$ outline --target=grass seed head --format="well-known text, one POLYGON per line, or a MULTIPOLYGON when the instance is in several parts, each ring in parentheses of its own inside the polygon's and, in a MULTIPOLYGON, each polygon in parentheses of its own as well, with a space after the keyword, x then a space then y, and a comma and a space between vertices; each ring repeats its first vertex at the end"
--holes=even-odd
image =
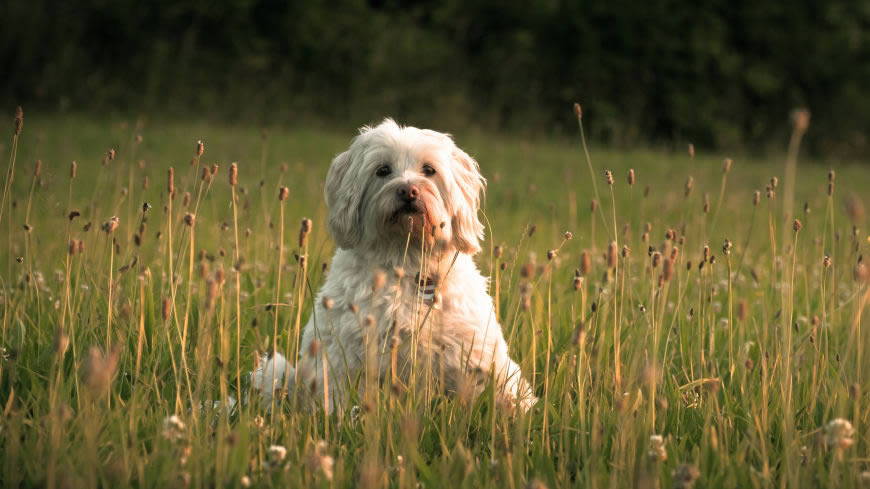
POLYGON ((614 181, 612 173, 610 170, 606 170, 605 173, 605 177, 608 184, 608 185, 612 186, 614 183, 614 181))
POLYGON ((85 382, 94 394, 105 394, 114 379, 117 372, 120 355, 120 346, 114 345, 107 354, 102 352, 96 347, 91 347, 89 351, 87 360, 85 382))
POLYGON ((55 354, 62 359, 69 345, 70 340, 69 335, 64 332, 62 328, 57 328, 55 332, 53 344, 55 354))
POLYGON ((689 176, 686 181, 685 186, 685 192, 684 192, 686 197, 690 196, 691 193, 693 188, 693 177, 689 176))
POLYGON ((376 291, 381 289, 386 283, 386 273, 382 270, 377 270, 373 275, 372 288, 376 291))
POLYGON ((663 271, 662 275, 665 282, 670 281, 673 275, 674 269, 674 262, 669 259, 665 259, 663 263, 663 271))
POLYGON ((823 265, 825 269, 829 269, 832 263, 831 258, 827 255, 825 255, 823 259, 823 265))
POLYGON ((799 232, 801 230, 802 226, 801 220, 795 219, 793 223, 793 229, 795 233, 799 232))
POLYGON ((229 183, 231 186, 235 186, 237 183, 238 170, 238 166, 236 162, 232 162, 228 175, 229 183))
POLYGON ((722 167, 723 174, 727 174, 730 172, 732 165, 732 161, 730 158, 726 158, 723 162, 723 169, 722 167))
POLYGON ((197 141, 196 146, 196 152, 197 156, 201 156, 204 152, 204 143, 201 141, 197 141))
POLYGON ((495 259, 499 259, 501 258, 503 254, 503 250, 502 246, 495 246, 493 251, 493 255, 495 259))
POLYGON ((578 119, 578 120, 582 119, 582 109, 580 105, 580 104, 575 102, 573 106, 574 111, 575 115, 578 119))
POLYGON ((119 218, 116 216, 112 216, 108 221, 103 224, 102 229, 106 234, 110 234, 114 232, 118 228, 119 224, 119 218))
POLYGON ((583 251, 581 255, 579 271, 582 276, 587 276, 591 269, 591 259, 589 254, 587 251, 583 251))
POLYGON ((174 180, 174 168, 170 167, 168 170, 167 187, 167 191, 170 196, 174 195, 175 191, 174 180))
POLYGON ((693 144, 689 142, 688 147, 688 154, 690 158, 690 159, 694 159, 695 153, 695 149, 693 144))
POLYGON ((615 268, 617 264, 617 245, 616 241, 611 241, 608 246, 607 255, 607 260, 608 268, 615 268))
POLYGON ((289 195, 289 190, 287 187, 283 186, 279 188, 279 192, 278 196, 280 202, 286 200, 289 195))
POLYGON ((807 109, 802 108, 798 109, 795 109, 792 114, 792 119, 794 126, 795 131, 798 133, 803 134, 808 128, 810 120, 810 113, 807 109))
POLYGON ((748 313, 748 305, 745 300, 741 300, 738 302, 737 313, 737 318, 739 321, 743 321, 747 319, 748 313))
POLYGON ((759 190, 755 190, 753 196, 753 205, 756 206, 760 203, 760 192, 759 190))
POLYGON ((14 130, 13 132, 15 136, 20 136, 23 126, 23 110, 21 106, 17 106, 14 119, 14 130))
POLYGON ((195 215, 191 213, 186 213, 183 219, 185 224, 190 227, 193 227, 195 223, 195 215))
POLYGON ((628 184, 632 187, 635 183, 635 173, 634 169, 629 169, 627 179, 628 184))
POLYGON ((312 223, 311 219, 307 218, 303 218, 300 224, 299 239, 299 245, 300 249, 304 248, 307 244, 308 238, 312 228, 312 223))

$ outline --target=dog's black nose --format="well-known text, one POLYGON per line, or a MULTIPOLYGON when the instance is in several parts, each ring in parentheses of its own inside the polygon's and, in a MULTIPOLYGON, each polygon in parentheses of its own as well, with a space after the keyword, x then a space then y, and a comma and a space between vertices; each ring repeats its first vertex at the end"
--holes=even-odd
POLYGON ((405 184, 398 187, 397 191, 397 197, 402 201, 408 203, 414 202, 418 198, 420 193, 419 188, 414 185, 410 184, 405 184))

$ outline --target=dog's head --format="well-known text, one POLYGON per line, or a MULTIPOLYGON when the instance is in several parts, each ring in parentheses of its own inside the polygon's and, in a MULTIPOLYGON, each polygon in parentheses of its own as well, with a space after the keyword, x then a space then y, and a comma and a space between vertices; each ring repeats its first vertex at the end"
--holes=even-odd
POLYGON ((325 196, 329 210, 328 229, 339 247, 349 250, 361 246, 372 248, 404 244, 409 233, 413 241, 423 240, 428 243, 441 243, 463 253, 474 254, 480 250, 479 242, 483 234, 483 226, 477 216, 485 182, 474 159, 457 147, 448 135, 434 131, 400 126, 388 119, 374 127, 364 127, 352 142, 348 150, 338 155, 331 164, 326 181, 325 196))

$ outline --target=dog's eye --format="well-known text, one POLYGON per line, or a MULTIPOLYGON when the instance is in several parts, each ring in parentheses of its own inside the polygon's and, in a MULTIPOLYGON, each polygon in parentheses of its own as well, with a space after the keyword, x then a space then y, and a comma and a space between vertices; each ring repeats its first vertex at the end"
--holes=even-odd
POLYGON ((391 174, 391 170, 390 166, 385 164, 378 167, 376 171, 376 176, 383 178, 388 176, 391 174))
POLYGON ((423 169, 422 171, 425 176, 429 177, 433 176, 437 173, 435 169, 430 165, 429 164, 425 164, 423 165, 423 169))

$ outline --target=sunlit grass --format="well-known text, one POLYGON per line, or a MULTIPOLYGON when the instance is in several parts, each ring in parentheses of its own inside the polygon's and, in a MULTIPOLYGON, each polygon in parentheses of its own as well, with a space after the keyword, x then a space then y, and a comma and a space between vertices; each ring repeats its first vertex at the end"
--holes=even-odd
POLYGON ((477 263, 489 275, 510 350, 541 399, 527 416, 496 402, 491 388, 475 399, 460 394, 427 400, 412 389, 384 389, 365 399, 353 395, 353 410, 331 416, 246 402, 248 378, 258 355, 274 349, 293 352, 316 290, 329 270, 332 244, 324 228, 323 182, 332 157, 347 146, 352 134, 307 128, 262 130, 243 126, 26 116, 15 155, 12 120, 0 126, 4 184, 13 160, 15 172, 0 214, 0 261, 3 357, 0 361, 0 478, 4 486, 82 487, 134 485, 332 487, 689 487, 695 480, 702 487, 860 487, 870 479, 870 404, 868 400, 867 266, 861 262, 870 245, 863 204, 870 181, 867 166, 798 161, 794 179, 783 183, 786 157, 758 160, 732 155, 590 148, 588 161, 579 143, 531 142, 478 134, 456 135, 457 143, 478 159, 489 183, 484 206, 487 240, 477 263), (793 208, 781 197, 783 185, 792 185, 793 208), (230 186, 229 168, 237 161, 237 185, 230 186))

